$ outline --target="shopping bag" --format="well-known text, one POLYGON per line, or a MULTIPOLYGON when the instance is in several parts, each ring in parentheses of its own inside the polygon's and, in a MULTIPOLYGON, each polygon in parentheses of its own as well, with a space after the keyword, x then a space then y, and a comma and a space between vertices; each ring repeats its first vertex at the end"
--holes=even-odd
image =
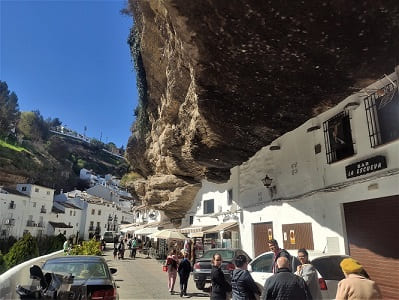
POLYGON ((163 265, 162 268, 163 271, 166 272, 168 271, 168 266, 167 265, 163 265))

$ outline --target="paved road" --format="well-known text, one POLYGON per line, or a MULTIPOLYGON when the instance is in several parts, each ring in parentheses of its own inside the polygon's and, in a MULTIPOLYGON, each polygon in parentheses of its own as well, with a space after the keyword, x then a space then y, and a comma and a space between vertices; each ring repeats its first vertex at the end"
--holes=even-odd
MULTIPOLYGON (((179 283, 179 278, 177 278, 175 288, 176 293, 172 295, 168 292, 167 281, 167 273, 162 271, 162 262, 156 260, 151 258, 147 260, 146 256, 138 253, 136 259, 125 258, 124 260, 114 260, 111 249, 104 252, 107 262, 109 266, 117 268, 118 270, 114 277, 118 285, 119 296, 121 300, 136 299, 182 299, 179 295, 180 290, 179 283)), ((209 299, 209 293, 197 290, 194 283, 192 276, 190 276, 187 293, 190 299, 209 299)), ((111 244, 107 244, 108 249, 110 249, 111 244)), ((125 254, 129 254, 127 250, 125 254)))

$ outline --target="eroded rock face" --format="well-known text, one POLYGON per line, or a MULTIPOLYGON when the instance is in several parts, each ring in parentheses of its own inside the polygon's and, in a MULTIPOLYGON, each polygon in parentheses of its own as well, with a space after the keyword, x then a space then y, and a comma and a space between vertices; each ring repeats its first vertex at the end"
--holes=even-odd
POLYGON ((181 217, 190 206, 202 178, 218 182, 226 181, 230 175, 230 168, 241 163, 282 134, 295 128, 305 121, 334 105, 352 93, 393 70, 398 61, 399 45, 399 12, 395 1, 321 1, 302 2, 231 0, 206 1, 164 0, 139 1, 131 0, 130 4, 136 24, 137 34, 133 40, 139 47, 145 75, 142 79, 146 86, 146 102, 144 106, 150 129, 146 134, 138 134, 140 128, 136 125, 127 149, 131 166, 146 178, 144 200, 165 210, 166 216, 181 217))

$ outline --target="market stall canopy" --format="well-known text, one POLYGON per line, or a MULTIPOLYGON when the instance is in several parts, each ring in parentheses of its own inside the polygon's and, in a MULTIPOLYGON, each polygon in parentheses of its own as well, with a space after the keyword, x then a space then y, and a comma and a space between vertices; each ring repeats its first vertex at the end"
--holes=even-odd
POLYGON ((163 239, 167 239, 184 240, 188 238, 181 233, 175 230, 166 229, 161 231, 160 231, 151 235, 151 238, 163 239))
POLYGON ((130 232, 128 233, 136 232, 136 231, 144 228, 144 225, 139 226, 135 225, 129 225, 131 226, 126 226, 122 228, 122 226, 119 227, 121 227, 120 231, 123 233, 125 233, 130 232))
POLYGON ((226 222, 228 223, 223 223, 218 225, 214 227, 204 231, 204 234, 211 233, 216 233, 221 231, 230 230, 234 228, 234 227, 238 227, 238 223, 236 222, 226 222))

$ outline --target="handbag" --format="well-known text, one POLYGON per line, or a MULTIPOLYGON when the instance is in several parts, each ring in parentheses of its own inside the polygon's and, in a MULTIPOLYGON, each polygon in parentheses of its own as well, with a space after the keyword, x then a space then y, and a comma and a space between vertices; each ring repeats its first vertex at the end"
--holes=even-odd
POLYGON ((162 267, 162 271, 167 272, 168 270, 168 266, 167 265, 163 265, 162 267))

